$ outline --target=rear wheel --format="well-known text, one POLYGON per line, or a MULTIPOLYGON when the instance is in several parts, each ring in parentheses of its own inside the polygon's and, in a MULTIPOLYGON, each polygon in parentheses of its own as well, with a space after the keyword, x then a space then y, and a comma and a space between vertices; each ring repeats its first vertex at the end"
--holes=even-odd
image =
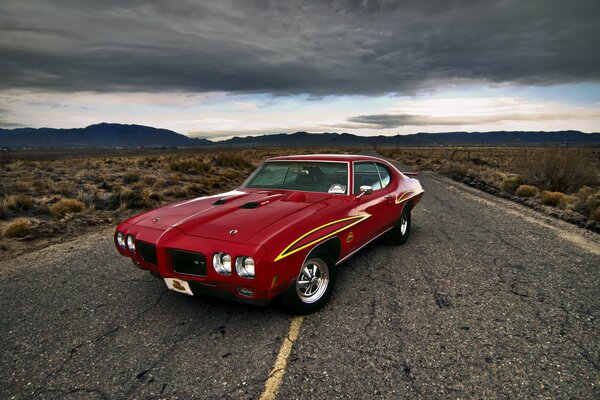
POLYGON ((335 275, 335 266, 326 252, 317 251, 309 255, 300 269, 299 273, 294 282, 282 296, 283 302, 287 308, 299 314, 306 314, 314 312, 323 307, 329 299, 333 290, 335 275))
POLYGON ((404 243, 408 240, 410 234, 411 220, 411 205, 407 204, 404 208, 399 220, 398 220, 393 228, 385 234, 385 239, 388 244, 395 245, 400 245, 404 243))

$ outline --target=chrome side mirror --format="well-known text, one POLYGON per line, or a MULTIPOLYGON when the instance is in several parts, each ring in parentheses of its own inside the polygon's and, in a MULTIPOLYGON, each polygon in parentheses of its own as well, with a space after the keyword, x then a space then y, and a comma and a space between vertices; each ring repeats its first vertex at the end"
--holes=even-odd
POLYGON ((366 194, 367 195, 369 195, 373 193, 373 189, 372 186, 365 185, 361 186, 360 187, 360 191, 361 193, 356 197, 359 198, 366 194))

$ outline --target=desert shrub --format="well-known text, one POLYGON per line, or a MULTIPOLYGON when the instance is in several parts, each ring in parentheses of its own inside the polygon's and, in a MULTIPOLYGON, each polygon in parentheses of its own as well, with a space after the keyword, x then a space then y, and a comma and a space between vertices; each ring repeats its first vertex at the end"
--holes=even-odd
POLYGON ((547 150, 535 152, 530 152, 523 157, 518 161, 516 166, 527 181, 550 191, 559 191, 563 192, 571 190, 575 190, 584 185, 592 186, 597 182, 598 176, 594 164, 577 152, 567 150, 547 149, 547 150))
POLYGON ((148 175, 149 176, 145 176, 142 178, 142 182, 147 185, 150 186, 154 185, 154 184, 157 180, 158 179, 154 176, 148 175))
POLYGON ((185 198, 189 196, 189 194, 184 188, 177 186, 176 186, 163 191, 162 195, 178 198, 185 198))
POLYGON ((63 198, 49 207, 52 214, 57 217, 63 217, 68 214, 78 213, 84 210, 85 206, 83 202, 73 199, 65 199, 63 198))
POLYGON ((212 157, 214 163, 218 166, 223 167, 227 167, 239 169, 247 169, 252 167, 252 164, 244 157, 235 153, 220 153, 212 157))
POLYGON ((223 179, 229 180, 240 179, 238 178, 243 177, 245 178, 247 176, 245 172, 237 170, 225 170, 219 175, 223 177, 223 179))
MULTIPOLYGON (((469 170, 467 165, 463 163, 459 162, 449 162, 446 166, 442 168, 441 172, 448 175, 467 175, 469 174, 469 170)), ((435 164, 435 160, 430 161, 435 164)))
POLYGON ((23 211, 28 210, 33 208, 34 204, 32 197, 27 195, 10 195, 4 199, 4 208, 8 210, 15 211, 23 211))
POLYGON ((590 187, 584 186, 577 193, 572 208, 573 210, 582 214, 590 216, 600 205, 600 192, 596 191, 590 187))
POLYGON ((159 202, 161 199, 160 193, 156 192, 150 192, 148 195, 148 197, 149 199, 154 201, 159 202))
POLYGON ((118 193, 118 198, 120 203, 120 207, 124 209, 133 209, 144 208, 149 206, 149 201, 139 192, 133 191, 129 189, 126 189, 118 193))
POLYGON ((52 215, 52 213, 49 206, 45 204, 41 204, 41 205, 37 207, 36 214, 42 216, 46 216, 51 217, 52 215))
POLYGON ((198 184, 189 184, 184 186, 184 189, 186 193, 190 196, 198 196, 196 195, 206 194, 206 189, 205 191, 204 187, 198 184))
POLYGON ((570 202, 575 202, 575 196, 570 196, 560 192, 542 191, 540 195, 542 203, 546 205, 557 206, 564 208, 570 202))
POLYGON ((169 169, 176 172, 188 173, 193 173, 200 174, 209 172, 211 169, 210 165, 200 160, 187 159, 187 160, 172 161, 169 165, 169 169))
POLYGON ((32 232, 31 227, 29 220, 23 218, 19 218, 11 223, 5 228, 4 233, 5 238, 20 238, 24 237, 28 235, 32 232))
POLYGON ((35 193, 39 195, 44 194, 48 192, 49 188, 48 180, 46 179, 35 179, 32 183, 32 187, 35 193))
POLYGON ((130 186, 130 189, 136 192, 143 192, 146 186, 143 182, 137 182, 130 186))
POLYGON ((214 177, 209 177, 202 180, 201 182, 205 187, 215 189, 221 188, 226 182, 222 176, 216 176, 214 177))
POLYGON ((477 156, 475 156, 469 159, 474 165, 480 165, 478 166, 487 165, 490 164, 485 160, 477 156))
POLYGON ((127 184, 138 182, 140 180, 140 176, 139 173, 135 172, 127 172, 123 177, 123 182, 127 184))
POLYGON ((26 179, 22 177, 14 184, 14 191, 24 193, 28 193, 30 189, 33 185, 33 183, 30 179, 26 179))
POLYGON ((511 193, 515 193, 516 189, 520 186, 524 184, 523 178, 518 175, 515 175, 511 176, 505 177, 501 184, 501 188, 507 192, 511 193))
POLYGON ((590 212, 597 209, 600 205, 600 192, 598 192, 587 197, 586 202, 586 206, 588 210, 590 212))
POLYGON ((600 221, 600 206, 596 208, 590 213, 590 217, 591 219, 596 221, 600 221))
POLYGON ((517 196, 524 197, 532 197, 536 195, 537 193, 537 189, 535 186, 527 185, 521 185, 516 189, 515 193, 517 196))
POLYGON ((73 183, 65 181, 62 181, 55 184, 54 191, 64 196, 69 196, 73 195, 77 192, 77 188, 76 187, 73 183))

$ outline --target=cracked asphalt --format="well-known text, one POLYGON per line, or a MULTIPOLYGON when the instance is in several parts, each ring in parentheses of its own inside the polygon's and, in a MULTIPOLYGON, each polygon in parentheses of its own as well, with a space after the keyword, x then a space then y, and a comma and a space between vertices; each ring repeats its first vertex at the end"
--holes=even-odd
MULTIPOLYGON (((600 398, 600 236, 432 174, 419 175, 426 192, 423 201, 413 212, 412 236, 406 244, 395 248, 375 242, 342 265, 333 299, 321 312, 306 317, 290 355, 278 398, 600 398)), ((0 263, 0 398, 5 399, 259 398, 290 324, 291 316, 277 303, 261 308, 204 297, 194 298, 168 291, 163 283, 136 268, 113 249, 112 230, 105 230, 0 263)))

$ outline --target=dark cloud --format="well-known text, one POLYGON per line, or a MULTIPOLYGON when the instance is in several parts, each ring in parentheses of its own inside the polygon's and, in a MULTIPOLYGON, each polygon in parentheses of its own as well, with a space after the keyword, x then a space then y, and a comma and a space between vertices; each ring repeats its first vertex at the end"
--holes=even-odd
MULTIPOLYGON (((578 118, 587 119, 600 119, 600 112, 587 109, 571 109, 566 112, 556 112, 554 109, 547 112, 529 112, 525 113, 517 112, 502 112, 491 115, 473 115, 451 116, 438 117, 426 115, 404 114, 377 114, 356 116, 348 119, 349 124, 343 126, 349 128, 389 129, 405 126, 444 126, 467 125, 488 124, 509 121, 534 121, 539 122, 543 121, 566 120, 578 118)), ((468 113, 467 109, 464 113, 468 113)))
POLYGON ((4 0, 0 5, 0 89, 75 91, 209 91, 260 92, 276 94, 307 93, 311 95, 402 93, 470 80, 494 83, 509 82, 539 85, 600 80, 600 25, 597 21, 600 5, 597 0, 565 1, 543 0, 448 1, 444 0, 380 1, 371 0, 341 1, 223 1, 206 2, 161 0, 157 1, 81 1, 4 0))

